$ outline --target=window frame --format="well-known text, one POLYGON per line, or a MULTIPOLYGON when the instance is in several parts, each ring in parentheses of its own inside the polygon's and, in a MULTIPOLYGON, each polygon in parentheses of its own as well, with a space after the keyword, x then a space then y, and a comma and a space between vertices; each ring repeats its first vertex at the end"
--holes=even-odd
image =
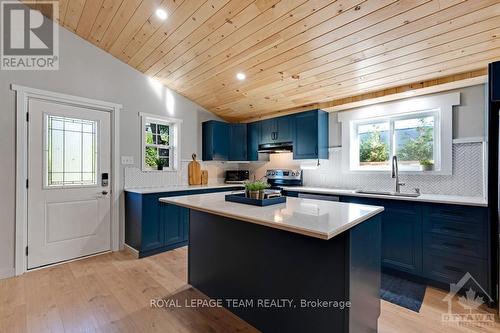
MULTIPOLYGON (((351 138, 351 134, 355 130, 353 126, 354 121, 383 118, 428 112, 432 110, 437 110, 439 118, 439 133, 440 145, 438 145, 440 166, 439 170, 425 171, 426 174, 439 175, 453 175, 453 106, 460 106, 461 92, 449 92, 440 94, 426 95, 398 100, 393 102, 377 103, 358 108, 340 112, 338 114, 338 120, 341 124, 342 152, 341 166, 342 172, 346 174, 353 173, 376 174, 389 172, 385 170, 378 171, 374 170, 350 170, 351 154, 352 149, 351 138)), ((399 173, 408 174, 422 174, 422 171, 405 171, 403 170, 399 173)))
MULTIPOLYGON (((440 125, 440 114, 439 109, 431 109, 392 116, 352 120, 353 130, 351 133, 351 149, 350 156, 349 171, 357 172, 361 171, 368 172, 391 171, 391 162, 394 155, 397 156, 396 151, 397 142, 396 141, 396 133, 395 124, 397 121, 421 118, 432 116, 434 118, 433 135, 433 158, 435 171, 441 171, 441 159, 440 148, 441 144, 440 125), (382 166, 378 168, 361 167, 359 159, 360 142, 358 132, 359 126, 366 125, 375 123, 388 123, 389 141, 387 166, 382 166)), ((400 163, 399 168, 400 172, 422 172, 420 166, 410 166, 400 163)))
POLYGON ((174 172, 179 169, 180 147, 180 137, 182 120, 174 118, 165 117, 157 115, 144 113, 139 113, 141 126, 141 170, 144 172, 159 172, 163 171, 168 172, 174 172), (146 141, 145 129, 146 123, 151 123, 169 126, 169 144, 168 146, 153 144, 147 144, 146 141), (165 167, 161 170, 149 167, 146 162, 146 148, 149 146, 153 146, 159 148, 169 149, 169 167, 165 167))
POLYGON ((58 114, 57 112, 43 112, 42 116, 43 126, 42 152, 43 154, 42 161, 43 165, 42 172, 43 173, 42 177, 43 183, 42 188, 45 190, 76 189, 91 188, 98 188, 101 181, 100 164, 100 156, 101 148, 100 150, 101 138, 101 121, 94 119, 68 117, 67 115, 58 114), (94 164, 96 175, 95 184, 87 184, 49 185, 48 172, 48 140, 49 130, 48 121, 50 116, 65 118, 77 119, 96 123, 95 144, 95 149, 94 164))

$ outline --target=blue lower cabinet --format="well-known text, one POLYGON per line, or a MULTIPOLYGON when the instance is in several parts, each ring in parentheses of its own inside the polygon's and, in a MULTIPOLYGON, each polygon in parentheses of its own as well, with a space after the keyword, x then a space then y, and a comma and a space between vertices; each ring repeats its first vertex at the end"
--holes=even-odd
POLYGON ((125 191, 125 243, 138 251, 140 257, 144 257, 187 245, 188 239, 189 217, 189 209, 160 202, 159 199, 163 197, 167 197, 208 193, 237 190, 242 189, 242 187, 236 186, 235 187, 208 189, 202 189, 190 191, 166 192, 161 193, 143 194, 125 191))
MULTIPOLYGON (((459 282, 468 272, 489 295, 493 295, 493 284, 491 279, 490 256, 488 251, 491 247, 487 208, 451 205, 423 204, 423 229, 424 233, 423 244, 423 273, 425 278, 434 281, 439 281, 446 285, 459 282)), ((472 286, 476 291, 478 286, 472 286)))
MULTIPOLYGON (((362 198, 343 196, 340 201, 354 203, 384 206, 385 210, 382 214, 382 267, 388 269, 392 272, 402 272, 406 276, 414 276, 417 280, 426 282, 437 287, 448 288, 451 283, 458 283, 465 274, 469 273, 489 295, 493 295, 493 285, 491 275, 491 260, 488 251, 491 247, 491 238, 487 212, 487 208, 444 204, 436 204, 362 198)), ((470 286, 476 290, 478 286, 470 286)))
POLYGON ((293 191, 285 191, 287 190, 283 191, 282 190, 282 194, 288 197, 298 197, 298 194, 300 193, 293 191))
POLYGON ((384 211, 382 214, 382 266, 388 268, 413 274, 420 275, 422 271, 422 237, 421 208, 418 204, 401 201, 395 201, 350 197, 344 197, 342 201, 347 202, 380 206, 384 206, 384 211))
POLYGON ((164 242, 166 246, 175 244, 187 241, 187 231, 189 220, 189 209, 178 206, 162 203, 160 203, 160 219, 164 224, 164 242))
POLYGON ((161 196, 158 194, 150 194, 144 195, 136 193, 125 192, 125 243, 141 252, 153 251, 164 246, 165 241, 164 224, 160 217, 160 207, 157 203, 161 196), (149 221, 144 224, 143 221, 149 221))
MULTIPOLYGON (((488 260, 467 256, 449 255, 442 252, 425 249, 424 252, 424 277, 429 280, 436 281, 448 286, 452 283, 457 283, 468 273, 475 279, 482 289, 484 289, 489 295, 493 296, 488 280, 488 260)), ((472 288, 477 291, 479 291, 477 285, 472 288)))
POLYGON ((385 205, 385 210, 382 214, 382 265, 386 267, 403 271, 414 274, 421 274, 422 270, 422 236, 420 206, 409 204, 398 205, 385 205))

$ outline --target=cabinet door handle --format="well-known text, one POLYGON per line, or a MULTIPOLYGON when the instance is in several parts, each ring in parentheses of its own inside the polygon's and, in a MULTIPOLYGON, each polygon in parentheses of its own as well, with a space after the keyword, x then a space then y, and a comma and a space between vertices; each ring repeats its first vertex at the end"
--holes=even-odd
POLYGON ((440 210, 441 214, 456 216, 462 216, 463 214, 464 213, 460 211, 446 210, 440 210))
POLYGON ((442 266, 448 270, 460 273, 463 273, 463 270, 459 268, 453 266, 447 265, 442 266))
POLYGON ((315 154, 318 154, 318 147, 316 144, 315 149, 315 154))
POLYGON ((442 227, 443 230, 446 230, 456 232, 464 232, 464 230, 457 228, 446 226, 442 227))
POLYGON ((445 247, 458 248, 463 248, 463 245, 451 243, 444 242, 446 243, 442 243, 445 247))

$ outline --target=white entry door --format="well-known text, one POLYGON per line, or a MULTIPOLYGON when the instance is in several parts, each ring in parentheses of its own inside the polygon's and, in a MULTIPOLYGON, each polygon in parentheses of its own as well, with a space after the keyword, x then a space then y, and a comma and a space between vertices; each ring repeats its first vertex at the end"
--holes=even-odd
POLYGON ((110 180, 110 113, 103 111, 31 99, 28 106, 29 113, 28 132, 28 247, 27 269, 29 269, 110 250, 110 188, 106 178, 110 180))

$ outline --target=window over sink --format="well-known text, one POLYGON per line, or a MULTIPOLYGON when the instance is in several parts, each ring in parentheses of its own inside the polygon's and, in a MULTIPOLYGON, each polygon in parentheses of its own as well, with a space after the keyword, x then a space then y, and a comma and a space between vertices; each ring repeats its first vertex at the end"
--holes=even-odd
POLYGON ((339 112, 339 120, 342 124, 342 166, 343 172, 388 172, 391 168, 391 162, 393 155, 398 157, 400 171, 410 173, 431 172, 435 174, 445 174, 450 175, 452 171, 452 106, 460 104, 460 93, 449 93, 447 94, 418 97, 385 104, 378 104, 350 111, 339 112))
POLYGON ((390 170, 390 162, 395 154, 398 158, 401 171, 420 171, 424 166, 439 167, 440 158, 438 154, 439 136, 436 132, 439 120, 437 110, 428 112, 419 112, 408 115, 389 117, 382 119, 355 122, 356 133, 353 141, 357 159, 353 158, 351 165, 351 170, 390 170))

